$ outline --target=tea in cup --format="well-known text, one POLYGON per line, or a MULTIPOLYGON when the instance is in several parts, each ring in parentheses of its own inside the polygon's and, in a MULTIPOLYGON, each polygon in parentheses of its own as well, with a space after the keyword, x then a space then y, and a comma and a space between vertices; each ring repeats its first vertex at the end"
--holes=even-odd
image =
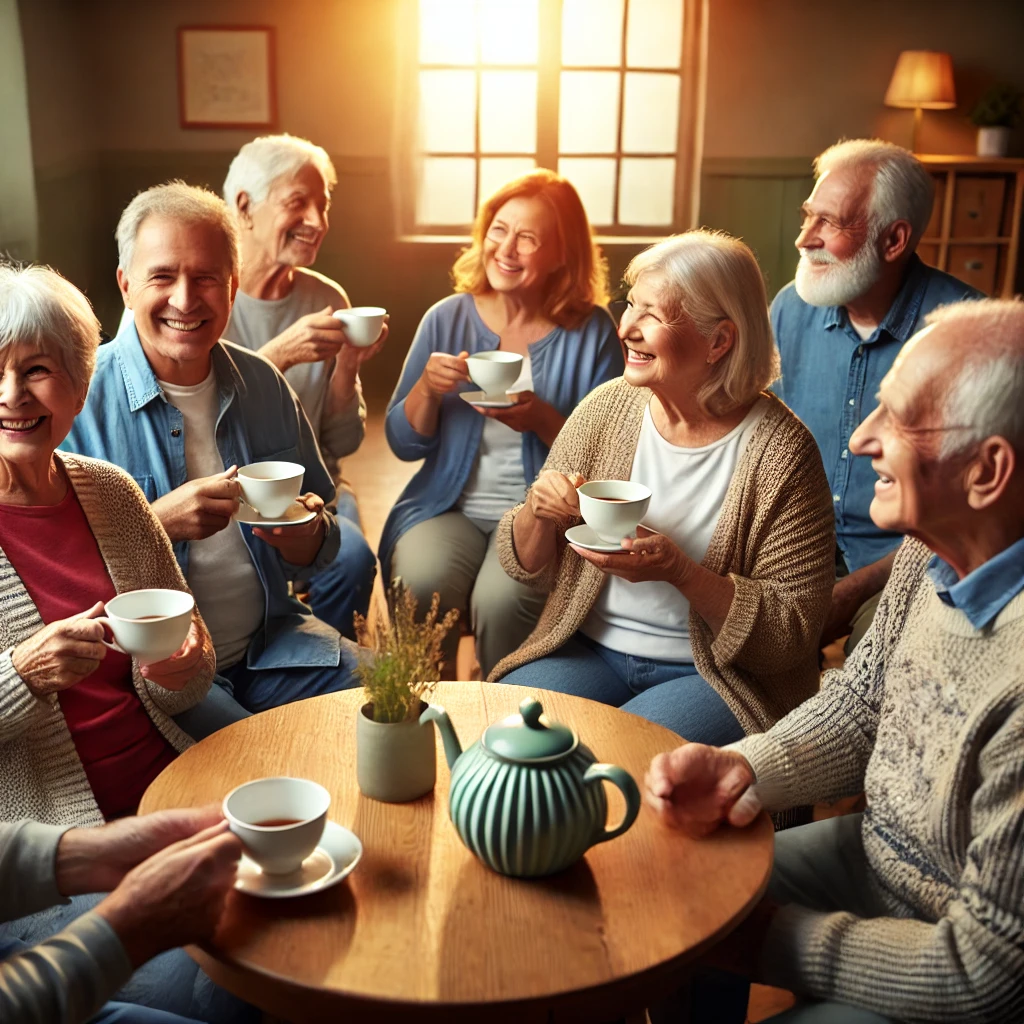
POLYGON ((107 602, 105 606, 106 615, 96 620, 109 627, 115 642, 103 641, 109 648, 134 657, 142 666, 164 660, 180 649, 188 634, 192 619, 194 600, 188 592, 166 589, 142 589, 121 594, 107 602))
POLYGON ((367 347, 373 344, 381 334, 386 313, 385 308, 373 306, 360 306, 335 311, 332 316, 341 322, 348 342, 356 347, 367 347))
POLYGON ((282 516, 299 495, 305 470, 304 465, 283 461, 269 461, 250 464, 238 470, 237 478, 241 491, 243 500, 265 518, 274 519, 282 516))
POLYGON ((602 481, 591 481, 580 486, 577 490, 581 514, 586 523, 596 532, 602 541, 612 544, 618 543, 626 537, 635 538, 637 526, 647 511, 652 493, 645 485, 628 481, 606 480, 602 481))
POLYGON ((329 792, 322 786, 310 780, 286 777, 270 777, 245 783, 232 790, 224 799, 222 809, 231 831, 241 840, 249 857, 267 874, 286 874, 298 870, 304 861, 316 848, 322 836, 331 799, 329 792))
POLYGON ((470 379, 484 391, 487 397, 505 397, 508 390, 517 380, 522 370, 523 356, 519 354, 495 350, 482 352, 466 359, 470 379))

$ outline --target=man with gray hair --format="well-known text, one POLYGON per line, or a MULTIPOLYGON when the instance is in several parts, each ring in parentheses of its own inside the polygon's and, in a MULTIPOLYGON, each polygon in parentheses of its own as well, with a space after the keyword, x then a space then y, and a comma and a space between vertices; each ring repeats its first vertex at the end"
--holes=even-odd
MULTIPOLYGON (((869 511, 878 529, 905 535, 870 629, 842 669, 826 673, 819 692, 767 731, 721 749, 691 743, 654 759, 647 777, 647 800, 668 824, 704 836, 726 821, 742 828, 760 812, 866 793, 867 810, 779 832, 767 898, 715 954, 715 964, 794 991, 804 1001, 780 1018, 790 1024, 883 1024, 889 1020, 981 1024, 1024 1020, 1024 438, 1024 302, 989 299, 943 307, 904 347, 881 382, 878 405, 850 437, 850 449, 870 464, 877 480, 869 511)), ((728 1024, 730 1017, 716 1013, 702 1018, 728 1024)))
POLYGON ((814 162, 816 185, 802 208, 803 220, 796 242, 800 255, 795 281, 783 288, 772 303, 771 315, 782 364, 782 380, 775 390, 812 431, 820 449, 833 496, 837 541, 837 580, 823 644, 853 632, 846 650, 851 651, 869 623, 901 539, 900 534, 876 527, 868 512, 875 480, 868 459, 855 456, 850 447, 851 432, 875 409, 878 387, 905 342, 919 329, 927 314, 941 304, 982 297, 980 293, 952 276, 924 264, 915 252, 932 212, 934 187, 930 174, 912 154, 898 146, 878 140, 843 140, 825 151, 814 162))
MULTIPOLYGON (((309 578, 334 564, 340 544, 337 520, 325 506, 335 497, 334 485, 320 457, 315 436, 294 392, 270 362, 222 339, 238 283, 239 255, 236 225, 221 198, 207 191, 174 181, 139 193, 126 208, 118 225, 119 265, 116 277, 126 306, 134 312, 112 343, 102 346, 85 406, 62 447, 120 465, 135 478, 164 527, 212 637, 217 657, 217 683, 250 712, 355 685, 356 647, 291 595, 289 584, 297 578, 309 578), (238 467, 275 459, 303 464, 305 492, 288 524, 261 526, 239 522, 238 467)), ((223 723, 202 722, 202 731, 223 723)), ((194 736, 197 729, 178 720, 194 736)))

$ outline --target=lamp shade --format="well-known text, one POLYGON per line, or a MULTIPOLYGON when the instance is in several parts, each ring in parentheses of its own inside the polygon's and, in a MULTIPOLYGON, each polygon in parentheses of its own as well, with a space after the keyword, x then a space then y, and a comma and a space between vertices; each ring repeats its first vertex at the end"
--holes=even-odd
POLYGON ((950 109, 956 105, 952 60, 948 53, 932 51, 902 51, 899 56, 884 101, 886 106, 903 108, 950 109))

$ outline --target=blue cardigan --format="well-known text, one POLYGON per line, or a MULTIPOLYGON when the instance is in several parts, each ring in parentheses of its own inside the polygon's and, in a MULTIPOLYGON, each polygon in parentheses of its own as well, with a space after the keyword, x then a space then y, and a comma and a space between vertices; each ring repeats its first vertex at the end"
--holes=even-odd
MULTIPOLYGON (((430 437, 417 433, 408 422, 404 406, 407 395, 420 377, 430 355, 436 351, 456 355, 462 350, 473 354, 498 348, 501 339, 484 324, 470 294, 455 294, 437 303, 426 313, 416 333, 386 414, 386 435, 393 452, 404 461, 426 460, 393 506, 383 529, 379 553, 384 580, 390 579, 390 559, 397 540, 412 527, 452 508, 462 493, 474 465, 485 419, 454 392, 443 397, 437 433, 430 437)), ((604 308, 597 306, 577 329, 558 328, 528 347, 535 393, 566 417, 595 386, 621 375, 624 368, 622 349, 612 320, 604 308)), ((548 450, 534 432, 522 433, 522 457, 525 479, 530 483, 541 470, 548 450)), ((472 390, 476 386, 468 382, 462 390, 472 390)))

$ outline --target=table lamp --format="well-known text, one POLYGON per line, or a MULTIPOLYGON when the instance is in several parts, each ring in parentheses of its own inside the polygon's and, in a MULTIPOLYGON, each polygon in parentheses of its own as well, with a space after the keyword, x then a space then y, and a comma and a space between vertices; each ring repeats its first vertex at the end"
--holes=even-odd
POLYGON ((932 51, 902 51, 899 56, 884 99, 885 106, 901 108, 914 108, 914 115, 911 150, 916 152, 919 128, 923 109, 953 109, 956 105, 952 60, 948 53, 932 51))

